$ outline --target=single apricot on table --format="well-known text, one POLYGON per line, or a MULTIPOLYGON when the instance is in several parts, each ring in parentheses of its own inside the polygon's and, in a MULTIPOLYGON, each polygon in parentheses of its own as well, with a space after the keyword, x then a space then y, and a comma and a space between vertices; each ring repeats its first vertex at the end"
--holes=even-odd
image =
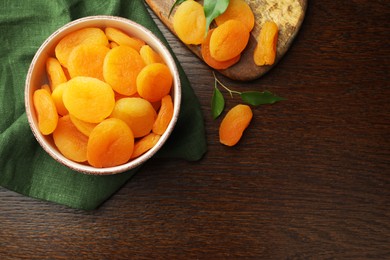
POLYGON ((267 21, 263 26, 258 37, 258 43, 255 49, 254 54, 254 60, 255 64, 259 66, 266 65, 270 65, 274 64, 276 56, 278 36, 278 27, 276 23, 271 21, 267 21))
POLYGON ((253 114, 251 108, 247 105, 239 104, 234 107, 230 110, 228 112, 223 119, 220 125, 219 132, 220 142, 225 145, 232 146, 236 145, 241 138, 245 129, 246 129, 251 121, 253 114))
POLYGON ((52 133, 56 129, 58 121, 58 115, 55 104, 50 94, 47 90, 41 88, 34 91, 33 96, 33 106, 34 106, 38 121, 38 127, 40 131, 43 135, 48 135, 52 133))
POLYGON ((241 22, 237 20, 230 20, 225 22, 221 25, 215 28, 211 36, 210 41, 210 53, 213 58, 218 61, 226 61, 232 59, 240 54, 245 48, 249 40, 250 33, 247 27, 241 22))
POLYGON ((71 120, 69 115, 60 118, 58 122, 58 126, 53 133, 53 139, 55 144, 60 152, 67 158, 76 162, 85 162, 87 159, 87 147, 88 137, 81 133, 74 125, 71 120))
POLYGON ((144 67, 140 72, 137 78, 136 82, 138 94, 143 98, 151 102, 154 102, 162 99, 166 95, 170 92, 172 85, 173 81, 173 77, 167 65, 159 63, 153 63, 144 67))
POLYGON ((100 168, 117 166, 126 163, 131 157, 134 147, 134 137, 132 132, 126 123, 119 119, 115 118, 110 118, 104 120, 95 127, 90 134, 87 146, 87 159, 89 164, 94 167, 100 168))

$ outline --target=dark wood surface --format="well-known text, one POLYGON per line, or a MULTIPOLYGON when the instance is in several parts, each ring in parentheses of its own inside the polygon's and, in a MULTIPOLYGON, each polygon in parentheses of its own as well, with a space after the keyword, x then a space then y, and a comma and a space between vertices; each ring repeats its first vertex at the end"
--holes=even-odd
MULTIPOLYGON (((210 103, 213 87, 212 72, 167 30, 160 25, 187 74, 201 103, 207 132, 208 152, 201 161, 192 163, 175 160, 153 160, 98 210, 87 212, 29 198, 5 189, 0 188, 0 259, 263 259, 390 259, 390 88, 389 84, 390 32, 389 27, 390 7, 388 1, 324 1, 309 1, 302 27, 289 51, 276 67, 256 81, 244 83, 232 81, 220 76, 221 80, 236 90, 269 90, 289 99, 274 105, 254 108, 254 119, 239 144, 231 148, 221 145, 218 140, 219 120, 214 121, 210 114, 210 103)), ((239 98, 227 99, 227 109, 240 102, 239 98)))

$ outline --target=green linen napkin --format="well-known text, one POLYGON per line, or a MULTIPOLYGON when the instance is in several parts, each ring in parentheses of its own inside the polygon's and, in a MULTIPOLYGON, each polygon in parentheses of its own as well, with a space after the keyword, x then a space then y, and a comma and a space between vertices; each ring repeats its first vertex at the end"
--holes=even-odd
MULTIPOLYGON (((45 153, 33 136, 28 124, 24 104, 24 87, 27 70, 36 51, 46 38, 57 29, 70 21, 86 16, 97 15, 112 15, 124 17, 139 23, 150 29, 168 46, 167 42, 150 16, 142 0, 76 0, 58 1, 36 0, 32 1, 18 0, 2 0, 0 4, 0 40, 1 44, 0 53, 1 60, 0 65, 0 185, 6 188, 31 197, 54 202, 75 208, 88 210, 95 209, 125 184, 134 174, 138 169, 115 175, 103 176, 97 176, 87 175, 73 171, 57 162, 45 153)), ((179 158, 192 161, 199 160, 206 151, 205 134, 202 115, 198 101, 180 65, 177 62, 180 72, 182 87, 182 104, 181 111, 176 127, 172 136, 156 156, 170 158, 179 158)))

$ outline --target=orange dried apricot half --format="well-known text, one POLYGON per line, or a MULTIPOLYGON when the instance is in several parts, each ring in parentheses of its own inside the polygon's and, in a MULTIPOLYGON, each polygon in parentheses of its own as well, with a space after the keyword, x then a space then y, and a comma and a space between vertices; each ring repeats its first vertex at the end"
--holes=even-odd
POLYGON ((253 114, 251 108, 247 105, 238 104, 230 110, 228 112, 223 119, 220 125, 219 132, 220 142, 225 145, 230 146, 236 145, 241 138, 244 131, 248 126, 252 118, 253 114))
POLYGON ((122 120, 129 126, 133 133, 135 138, 141 137, 149 134, 151 130, 156 119, 156 112, 150 102, 142 98, 136 97, 129 97, 120 99, 116 102, 115 106, 111 115, 111 117, 117 118, 122 120))
POLYGON ((69 115, 60 118, 58 122, 58 126, 53 133, 53 139, 55 144, 60 152, 67 158, 76 162, 85 162, 87 159, 87 147, 88 137, 81 133, 74 125, 71 120, 69 115))
POLYGON ((46 61, 46 71, 50 86, 52 91, 60 84, 61 84, 67 81, 67 78, 61 65, 57 59, 52 57, 49 57, 46 61))
POLYGON ((90 134, 87 146, 87 159, 89 164, 98 168, 118 166, 125 163, 130 159, 133 152, 134 144, 134 137, 132 132, 126 123, 119 119, 115 118, 110 118, 104 120, 95 127, 90 134))
POLYGON ((104 60, 106 55, 110 49, 103 45, 98 45, 83 44, 76 46, 70 54, 68 61, 68 70, 71 77, 72 78, 79 76, 93 77, 103 81, 103 66, 104 60))
POLYGON ((214 29, 210 29, 207 35, 201 46, 201 51, 202 57, 205 63, 209 65, 211 67, 218 70, 226 69, 230 67, 236 63, 240 60, 241 54, 240 54, 233 58, 225 61, 218 61, 213 58, 210 53, 210 39, 214 29))
POLYGON ((254 14, 251 9, 247 2, 243 0, 230 0, 228 7, 224 13, 214 19, 217 25, 218 26, 231 19, 240 21, 247 26, 247 27, 250 32, 253 28, 255 23, 255 19, 254 14))
POLYGON ((263 26, 258 37, 258 43, 255 49, 254 54, 254 60, 255 64, 259 66, 266 65, 271 65, 275 62, 276 54, 276 49, 278 38, 278 27, 275 22, 267 21, 263 26))
POLYGON ((120 45, 122 46, 115 47, 108 52, 105 58, 103 66, 103 75, 106 82, 117 92, 121 94, 129 96, 135 94, 137 91, 136 80, 139 73, 144 68, 145 64, 140 55, 135 49, 126 45, 120 45))
POLYGON ((64 91, 63 96, 63 101, 65 106, 69 112, 71 114, 83 121, 93 123, 98 123, 100 122, 110 115, 115 105, 114 92, 109 84, 106 83, 95 78, 87 77, 76 77, 66 82, 67 86, 64 91))
POLYGON ((33 96, 33 106, 34 106, 38 121, 38 127, 40 131, 43 135, 48 135, 52 133, 56 129, 58 121, 58 115, 55 104, 50 94, 47 90, 41 88, 34 91, 33 96))
POLYGON ((92 131, 97 124, 98 123, 91 123, 83 121, 70 114, 70 118, 75 127, 82 133, 87 136, 89 136, 92 131))
POLYGON ((63 116, 69 113, 65 106, 63 102, 63 95, 64 91, 68 85, 67 84, 66 82, 57 86, 54 90, 51 95, 56 107, 57 111, 59 115, 63 116))
POLYGON ((145 64, 148 65, 154 63, 164 63, 163 60, 160 55, 156 52, 148 45, 144 45, 140 50, 140 54, 145 64))
POLYGON ((230 20, 215 28, 215 29, 211 36, 210 41, 210 53, 213 58, 218 61, 226 61, 234 58, 240 54, 245 48, 248 42, 250 34, 246 26, 241 22, 237 20, 230 20))
POLYGON ((110 41, 114 42, 119 45, 127 45, 133 48, 138 51, 140 51, 141 47, 146 44, 145 43, 144 41, 138 38, 132 37, 120 30, 115 28, 110 27, 106 27, 108 28, 105 28, 105 33, 107 37, 110 41))
POLYGON ((167 65, 159 63, 153 63, 144 67, 140 72, 136 80, 137 90, 139 95, 143 98, 151 102, 154 102, 162 99, 166 95, 170 92, 173 82, 173 78, 171 73, 167 65))
POLYGON ((68 67, 68 59, 70 54, 75 47, 81 44, 92 44, 108 46, 108 41, 107 37, 103 31, 99 28, 90 27, 92 28, 84 28, 70 33, 61 39, 55 48, 55 56, 64 67, 68 67))
POLYGON ((192 0, 188 0, 181 4, 180 4, 175 13, 173 19, 173 24, 174 30, 181 41, 187 44, 201 44, 205 35, 206 27, 206 19, 203 7, 201 4, 192 0))
POLYGON ((157 115, 157 117, 153 125, 152 131, 157 134, 162 135, 166 130, 173 116, 174 108, 172 99, 170 95, 167 95, 162 98, 161 102, 161 106, 157 115))
POLYGON ((150 133, 139 140, 135 142, 134 147, 133 153, 131 157, 133 159, 138 157, 146 152, 155 146, 159 140, 161 136, 157 134, 153 133, 150 133))

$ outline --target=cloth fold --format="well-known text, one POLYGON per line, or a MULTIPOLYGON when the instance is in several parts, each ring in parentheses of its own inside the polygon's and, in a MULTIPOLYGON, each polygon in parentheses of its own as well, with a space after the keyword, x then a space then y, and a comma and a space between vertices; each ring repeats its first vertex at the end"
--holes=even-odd
MULTIPOLYGON (((3 0, 0 4, 0 41, 2 45, 0 52, 1 61, 0 68, 0 185, 10 190, 35 198, 49 201, 80 209, 89 210, 96 208, 109 198, 127 182, 139 169, 135 169, 121 174, 102 176, 87 175, 73 171, 55 161, 43 150, 35 139, 28 124, 24 106, 24 87, 27 70, 36 51, 46 38, 58 28, 71 21, 82 17, 94 15, 109 15, 125 17, 141 24, 153 32, 171 50, 166 40, 148 12, 144 2, 140 0, 113 0, 109 1, 91 0, 48 1, 44 0, 27 1, 20 0, 3 0)), ((182 86, 182 106, 177 125, 172 135, 163 147, 156 155, 158 157, 184 159, 190 161, 200 160, 207 148, 202 114, 199 103, 181 66, 175 58, 179 70, 182 86)))

